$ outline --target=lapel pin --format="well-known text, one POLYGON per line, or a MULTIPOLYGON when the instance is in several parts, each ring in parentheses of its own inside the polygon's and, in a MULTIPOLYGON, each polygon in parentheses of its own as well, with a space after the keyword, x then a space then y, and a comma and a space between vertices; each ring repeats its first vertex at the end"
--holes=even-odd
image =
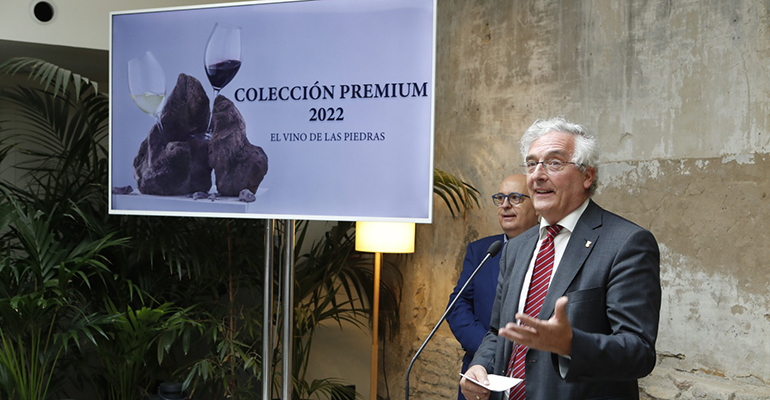
POLYGON ((591 246, 592 242, 590 241, 586 241, 585 246, 587 248, 589 248, 591 246))

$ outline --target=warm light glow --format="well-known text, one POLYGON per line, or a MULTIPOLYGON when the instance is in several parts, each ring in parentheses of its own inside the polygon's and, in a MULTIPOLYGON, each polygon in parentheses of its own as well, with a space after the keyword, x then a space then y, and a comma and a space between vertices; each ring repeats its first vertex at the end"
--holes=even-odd
POLYGON ((356 238, 355 249, 358 251, 388 253, 414 253, 415 231, 415 223, 389 222, 356 222, 356 238))

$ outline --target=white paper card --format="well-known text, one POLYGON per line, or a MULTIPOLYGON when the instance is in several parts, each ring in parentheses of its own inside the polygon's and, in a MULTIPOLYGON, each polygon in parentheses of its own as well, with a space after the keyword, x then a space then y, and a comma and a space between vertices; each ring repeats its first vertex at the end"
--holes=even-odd
POLYGON ((491 374, 488 375, 489 385, 485 385, 470 377, 461 373, 460 372, 460 376, 462 376, 474 383, 487 389, 493 391, 501 392, 509 389, 518 384, 522 379, 515 378, 491 374))

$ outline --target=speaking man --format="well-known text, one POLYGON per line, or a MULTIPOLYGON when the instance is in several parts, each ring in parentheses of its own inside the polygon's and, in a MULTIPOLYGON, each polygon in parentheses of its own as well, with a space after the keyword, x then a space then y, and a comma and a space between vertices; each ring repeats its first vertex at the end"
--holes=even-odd
MULTIPOLYGON (((490 319, 499 272, 499 261, 500 257, 499 252, 495 257, 491 257, 475 276, 455 304, 454 308, 447 317, 447 321, 454 335, 465 351, 462 366, 463 373, 467 370, 472 359, 484 336, 489 329, 490 319)), ((497 240, 505 242, 536 225, 538 218, 527 190, 526 176, 522 174, 513 174, 504 178, 499 187, 499 192, 492 196, 492 201, 497 207, 498 221, 504 233, 486 237, 468 244, 461 274, 449 300, 451 302, 485 256, 490 245, 497 240)), ((458 400, 466 400, 460 391, 458 392, 458 400)))
POLYGON ((656 240, 650 232, 598 206, 590 198, 596 186, 598 151, 597 139, 587 134, 583 127, 559 117, 546 120, 537 120, 521 138, 521 150, 527 175, 527 183, 535 209, 542 216, 540 225, 509 241, 502 250, 497 290, 489 329, 466 374, 482 383, 488 382, 488 374, 507 375, 525 380, 507 392, 491 392, 465 378, 461 379, 461 389, 468 399, 523 399, 536 400, 569 399, 639 399, 637 379, 650 373, 655 365, 655 352, 661 297, 659 273, 659 252, 656 240))

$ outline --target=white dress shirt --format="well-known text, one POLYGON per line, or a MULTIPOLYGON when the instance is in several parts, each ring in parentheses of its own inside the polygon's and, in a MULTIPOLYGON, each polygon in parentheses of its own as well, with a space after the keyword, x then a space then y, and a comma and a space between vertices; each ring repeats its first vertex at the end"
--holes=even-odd
MULTIPOLYGON (((551 280, 555 274, 570 238, 580 217, 587 207, 590 199, 586 199, 584 203, 561 220, 555 224, 560 225, 564 228, 560 232, 554 239, 555 257, 551 276, 551 280)), ((539 230, 539 238, 526 274, 520 295, 518 313, 523 313, 536 258, 542 244, 543 239, 546 237, 546 228, 551 225, 545 219, 541 218, 539 230)), ((531 316, 536 318, 538 316, 531 316)))

